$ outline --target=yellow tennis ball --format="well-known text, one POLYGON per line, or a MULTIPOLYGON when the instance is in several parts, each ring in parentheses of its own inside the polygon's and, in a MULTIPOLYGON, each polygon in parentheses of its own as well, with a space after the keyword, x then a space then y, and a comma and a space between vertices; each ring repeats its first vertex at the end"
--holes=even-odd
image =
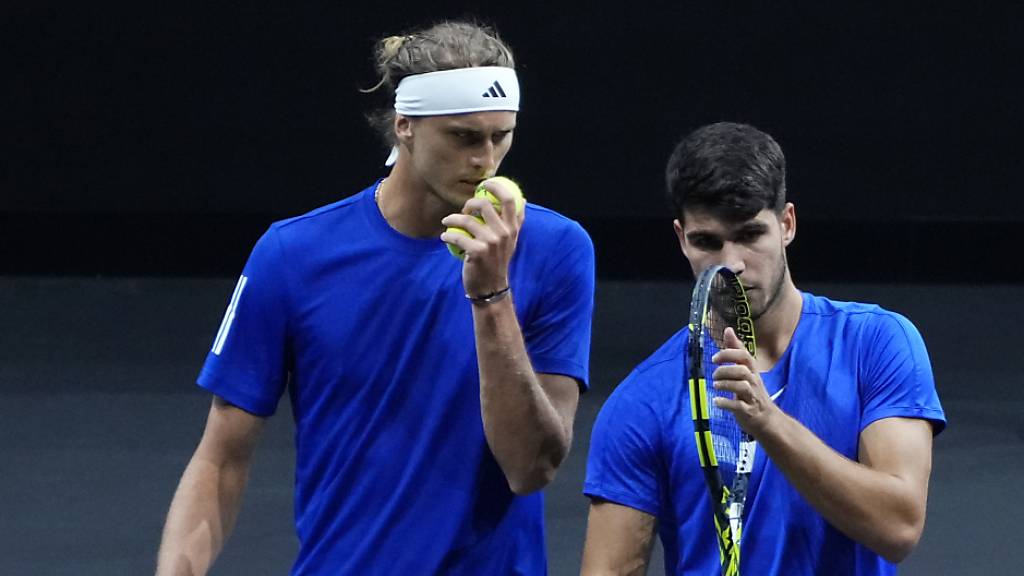
MULTIPOLYGON (((460 259, 464 259, 464 250, 460 247, 454 244, 448 243, 447 248, 452 255, 460 259)), ((473 238, 472 234, 460 227, 448 227, 446 231, 465 235, 468 237, 473 238)), ((473 217, 482 223, 484 222, 483 218, 477 216, 473 217)))
MULTIPOLYGON (((483 181, 477 186, 475 193, 475 197, 487 198, 492 204, 497 212, 501 214, 501 201, 482 185, 490 181, 499 181, 512 191, 515 197, 517 214, 522 212, 526 202, 521 189, 517 183, 509 178, 501 176, 496 176, 483 181)), ((454 256, 460 259, 464 259, 464 250, 453 244, 447 244, 449 252, 454 256)), ((464 229, 457 227, 449 227, 446 231, 463 234, 471 238, 473 237, 469 232, 464 229)), ((482 223, 485 221, 478 216, 473 216, 482 223)))
POLYGON ((483 186, 488 182, 499 182, 503 184, 512 191, 515 197, 516 207, 517 214, 522 212, 525 204, 525 199, 521 189, 517 183, 511 179, 503 176, 496 176, 481 182, 477 187, 475 193, 475 197, 480 197, 487 198, 499 213, 501 212, 501 201, 483 186))

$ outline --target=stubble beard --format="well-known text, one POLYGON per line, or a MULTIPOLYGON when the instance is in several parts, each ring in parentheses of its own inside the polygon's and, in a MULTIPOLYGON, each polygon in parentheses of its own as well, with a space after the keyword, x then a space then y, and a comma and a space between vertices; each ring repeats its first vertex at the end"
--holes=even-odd
POLYGON ((764 303, 758 307, 755 302, 751 302, 751 318, 756 321, 766 313, 771 310, 781 295, 782 291, 788 272, 788 263, 784 248, 782 248, 780 256, 779 265, 770 283, 766 288, 764 293, 765 297, 764 303))

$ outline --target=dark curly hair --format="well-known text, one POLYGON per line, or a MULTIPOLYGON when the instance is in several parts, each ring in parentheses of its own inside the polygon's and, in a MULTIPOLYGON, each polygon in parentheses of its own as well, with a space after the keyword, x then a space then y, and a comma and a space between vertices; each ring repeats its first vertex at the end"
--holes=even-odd
POLYGON ((683 219, 684 211, 705 212, 728 222, 738 222, 750 219, 766 208, 780 214, 786 203, 785 158, 780 146, 771 136, 750 125, 726 122, 721 122, 701 127, 687 135, 677 144, 668 161, 666 169, 667 195, 674 218, 683 219))

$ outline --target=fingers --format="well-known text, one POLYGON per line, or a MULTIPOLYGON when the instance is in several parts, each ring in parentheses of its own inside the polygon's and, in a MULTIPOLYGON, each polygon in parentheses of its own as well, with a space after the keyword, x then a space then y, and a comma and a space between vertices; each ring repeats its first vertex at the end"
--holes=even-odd
POLYGON ((499 210, 489 199, 482 197, 475 197, 468 200, 463 206, 462 213, 479 216, 486 225, 495 228, 500 231, 506 229, 511 229, 510 223, 504 218, 506 211, 504 207, 499 210))
POLYGON ((481 236, 475 232, 483 233, 489 228, 497 235, 504 235, 514 228, 507 223, 487 198, 475 197, 468 200, 463 207, 461 213, 449 215, 442 219, 442 223, 446 226, 456 226, 463 227, 476 236, 481 236), (470 218, 476 219, 473 223, 470 218))
POLYGON ((452 214, 442 219, 442 224, 447 227, 455 227, 466 231, 472 237, 485 242, 494 240, 497 236, 491 228, 487 226, 484 219, 480 216, 468 214, 452 214))
POLYGON ((744 366, 752 372, 754 369, 754 358, 747 350, 744 343, 736 334, 732 327, 724 329, 724 345, 727 346, 715 354, 712 358, 712 362, 719 364, 739 364, 744 366))
POLYGON ((736 364, 744 366, 749 370, 753 370, 754 364, 754 359, 744 348, 737 349, 730 348, 721 350, 712 357, 712 362, 719 365, 736 364))
POLYGON ((465 217, 469 219, 459 218, 447 219, 443 220, 448 228, 442 233, 440 238, 444 242, 458 247, 463 253, 482 250, 486 249, 486 244, 476 238, 472 231, 468 230, 467 228, 477 229, 481 221, 480 217, 470 216, 465 217))
POLYGON ((778 411, 768 394, 760 375, 755 366, 753 357, 732 328, 727 328, 724 334, 724 348, 712 356, 712 361, 718 365, 712 376, 714 389, 728 394, 721 396, 717 395, 711 400, 716 407, 731 412, 744 430, 756 438, 768 428, 773 417, 778 411))
POLYGON ((497 200, 500 206, 500 217, 510 226, 517 223, 520 225, 525 217, 525 210, 520 210, 518 206, 520 194, 514 193, 506 182, 499 178, 486 180, 480 185, 490 192, 497 200))
POLYGON ((751 380, 745 379, 720 379, 716 377, 713 382, 714 388, 720 392, 732 393, 730 395, 716 395, 711 399, 714 406, 732 413, 745 431, 750 420, 762 411, 762 402, 759 401, 755 383, 751 380))
POLYGON ((714 371, 712 376, 715 381, 741 380, 748 381, 752 378, 754 374, 748 367, 741 364, 730 364, 717 367, 714 371))
POLYGON ((736 393, 750 390, 754 383, 755 377, 745 366, 739 365, 731 365, 727 366, 722 366, 715 370, 712 377, 714 389, 736 393))
MULTIPOLYGON (((756 391, 762 389, 763 385, 760 380, 760 376, 753 371, 752 366, 742 363, 742 358, 739 350, 730 350, 737 361, 733 363, 722 365, 715 369, 712 376, 713 385, 716 390, 732 393, 736 399, 746 402, 752 401, 756 395, 756 391)), ((720 361, 717 354, 714 361, 720 361)), ((744 349, 742 353, 747 354, 744 349)))
POLYGON ((726 410, 734 414, 747 412, 749 408, 749 403, 736 399, 731 399, 724 397, 714 397, 712 400, 714 406, 721 409, 726 410))
POLYGON ((450 214, 440 221, 448 228, 441 235, 441 240, 449 244, 453 252, 463 260, 462 275, 466 294, 482 294, 494 292, 508 287, 508 269, 518 241, 518 234, 524 219, 525 210, 517 207, 517 199, 521 207, 523 202, 514 185, 510 188, 500 180, 496 182, 487 182, 484 187, 488 192, 466 200, 460 213, 450 214))
POLYGON ((451 228, 458 228, 469 234, 456 232, 457 236, 453 236, 452 231, 448 230, 442 234, 441 240, 454 244, 467 251, 478 252, 487 248, 504 245, 510 240, 514 242, 519 223, 514 220, 510 223, 504 219, 505 209, 500 216, 490 200, 481 197, 468 200, 465 204, 461 214, 451 214, 442 219, 442 225, 451 228))

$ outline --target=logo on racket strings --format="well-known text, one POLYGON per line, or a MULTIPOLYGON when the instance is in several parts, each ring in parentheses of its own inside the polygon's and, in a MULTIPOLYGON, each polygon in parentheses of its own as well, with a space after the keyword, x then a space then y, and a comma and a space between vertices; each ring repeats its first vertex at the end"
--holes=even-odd
POLYGON ((734 312, 736 319, 736 325, 735 329, 738 337, 742 340, 747 351, 752 355, 756 355, 756 347, 753 322, 750 316, 750 307, 745 295, 744 289, 738 279, 734 279, 730 284, 733 291, 734 312))

